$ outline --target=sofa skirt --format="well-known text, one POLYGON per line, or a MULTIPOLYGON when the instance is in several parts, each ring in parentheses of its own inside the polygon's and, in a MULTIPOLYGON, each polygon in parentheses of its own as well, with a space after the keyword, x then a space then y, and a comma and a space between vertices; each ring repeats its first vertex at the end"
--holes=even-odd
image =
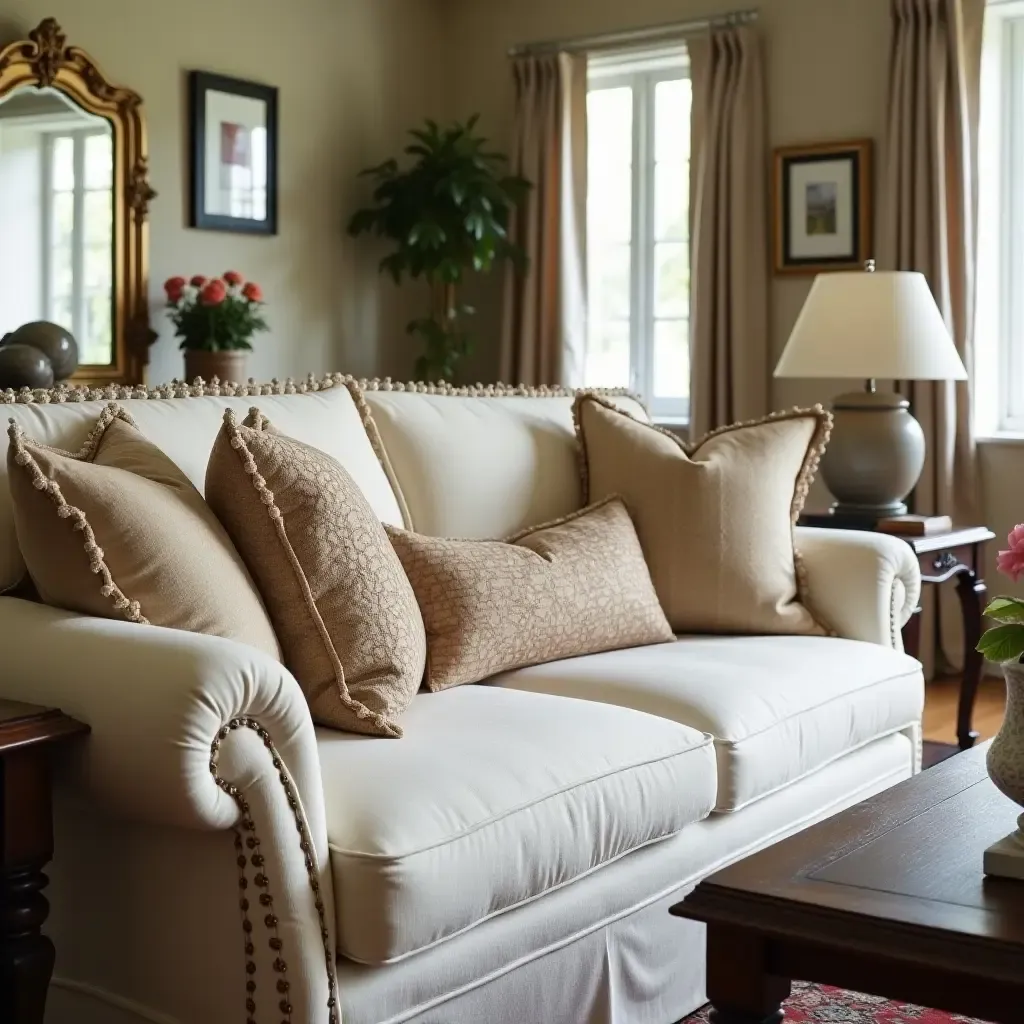
POLYGON ((705 926, 670 916, 668 909, 709 873, 911 776, 916 739, 898 733, 872 743, 791 786, 736 813, 716 814, 581 880, 491 920, 432 949, 394 964, 374 967, 339 961, 339 978, 344 1024, 673 1024, 704 1004, 705 926))
MULTIPOLYGON (((668 908, 710 872, 911 776, 918 737, 896 734, 874 742, 785 789, 735 813, 717 814, 568 886, 490 920, 427 951, 386 966, 367 966, 340 959, 338 969, 343 1024, 671 1024, 704 1004, 704 926, 669 916, 668 908)), ((69 834, 59 838, 53 881, 54 910, 50 930, 57 944, 57 963, 47 1007, 46 1024, 245 1024, 238 994, 243 985, 230 839, 226 835, 140 828, 94 818, 73 820, 62 817, 69 834), (87 866, 91 928, 82 928, 82 899, 64 902, 62 894, 87 866), (79 856, 78 871, 61 871, 61 852, 73 848, 79 856), (91 851, 80 829, 105 831, 103 846, 91 851), (191 881, 186 889, 161 884, 168 870, 191 881), (121 863, 109 862, 111 848, 121 853, 121 863), (141 890, 149 893, 144 903, 132 897, 141 890)))

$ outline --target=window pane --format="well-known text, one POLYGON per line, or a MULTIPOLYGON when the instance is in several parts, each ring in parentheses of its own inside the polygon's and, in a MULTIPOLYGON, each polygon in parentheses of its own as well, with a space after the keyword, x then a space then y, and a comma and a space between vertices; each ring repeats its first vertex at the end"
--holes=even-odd
POLYGON ((64 295, 54 295, 48 317, 51 321, 60 325, 73 333, 74 327, 74 322, 72 308, 72 299, 69 293, 64 295))
POLYGON ((691 84, 688 78, 659 82, 655 89, 655 158, 657 162, 671 163, 680 168, 689 159, 690 139, 691 84))
POLYGON ((689 284, 688 245, 676 243, 659 243, 654 246, 654 266, 655 270, 654 291, 654 309, 656 318, 689 317, 689 284))
POLYGON ((112 298, 109 290, 88 294, 86 302, 86 322, 85 339, 82 349, 81 362, 86 364, 93 363, 101 364, 110 362, 112 357, 111 330, 112 298))
POLYGON ((103 246, 110 249, 112 240, 112 217, 111 194, 110 190, 85 192, 84 199, 84 237, 86 246, 103 246))
POLYGON ((74 160, 74 142, 71 136, 54 136, 52 147, 52 168, 51 175, 52 187, 54 191, 63 192, 73 190, 75 185, 74 160))
POLYGON ((630 87, 591 91, 588 96, 588 244, 601 246, 604 242, 627 242, 631 237, 632 195, 631 169, 633 92, 630 87))
POLYGON ((687 320, 661 320, 655 322, 654 337, 654 394, 656 398, 687 398, 689 394, 689 374, 690 370, 689 347, 689 324, 687 320))
POLYGON ((628 386, 630 382, 630 354, 629 325, 627 321, 607 321, 599 324, 591 320, 588 329, 588 340, 584 371, 585 385, 591 387, 619 387, 628 386))
POLYGON ((592 90, 588 92, 587 103, 588 162, 592 168, 597 160, 627 164, 632 160, 632 130, 633 90, 628 87, 592 90))
POLYGON ((105 190, 110 188, 112 183, 112 149, 111 136, 108 132, 85 136, 85 189, 105 190))
POLYGON ((56 193, 53 199, 52 209, 51 260, 51 293, 55 296, 71 296, 73 289, 73 279, 72 261, 73 239, 74 201, 73 193, 56 193))
POLYGON ((630 165, 607 161, 597 158, 590 162, 588 169, 588 246, 592 244, 602 245, 607 242, 620 243, 629 242, 631 238, 632 200, 632 174, 630 165))
POLYGON ((629 245, 607 245, 603 247, 590 246, 588 275, 589 315, 599 321, 630 317, 630 279, 631 253, 629 245))
POLYGON ((655 241, 685 242, 688 238, 689 164, 687 160, 681 167, 673 163, 660 163, 655 166, 655 241))

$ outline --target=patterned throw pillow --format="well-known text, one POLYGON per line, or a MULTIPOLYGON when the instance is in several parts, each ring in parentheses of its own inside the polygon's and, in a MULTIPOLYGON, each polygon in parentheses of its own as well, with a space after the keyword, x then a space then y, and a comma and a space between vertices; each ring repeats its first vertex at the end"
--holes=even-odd
POLYGON ((379 521, 357 484, 338 462, 320 450, 278 433, 255 407, 241 425, 229 409, 211 454, 206 480, 206 498, 235 543, 257 583, 281 643, 285 662, 302 687, 315 721, 338 729, 397 738, 403 734, 396 720, 423 682, 425 651, 423 624, 412 589, 379 521))
POLYGON ((434 691, 487 678, 502 671, 600 651, 671 641, 674 637, 658 603, 629 514, 620 500, 611 498, 557 522, 530 529, 505 541, 455 540, 425 536, 391 527, 386 528, 419 601, 427 636, 427 686, 434 691))
POLYGON ((164 452, 145 438, 122 407, 112 403, 104 410, 81 451, 74 454, 33 442, 12 421, 8 454, 9 479, 19 545, 39 597, 48 604, 95 616, 117 618, 223 637, 246 643, 280 659, 280 650, 271 624, 251 579, 224 530, 195 487, 164 452))
POLYGON ((597 501, 613 493, 621 496, 632 515, 660 602, 673 629, 678 633, 821 634, 825 631, 802 601, 800 561, 794 549, 793 530, 829 435, 831 416, 820 407, 775 414, 757 422, 724 427, 689 447, 673 434, 637 420, 593 393, 580 393, 573 407, 581 448, 584 493, 587 501, 597 501))

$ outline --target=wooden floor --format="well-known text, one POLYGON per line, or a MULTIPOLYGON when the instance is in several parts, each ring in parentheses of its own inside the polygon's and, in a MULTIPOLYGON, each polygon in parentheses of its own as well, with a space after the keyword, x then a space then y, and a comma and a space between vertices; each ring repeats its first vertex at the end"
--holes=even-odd
MULTIPOLYGON (((949 743, 956 743, 955 727, 957 704, 959 692, 959 678, 941 678, 927 683, 924 716, 924 739, 949 743)), ((1005 685, 1002 679, 992 677, 984 679, 979 689, 973 720, 974 727, 980 734, 980 740, 991 738, 999 729, 1002 719, 1005 702, 1005 685)))

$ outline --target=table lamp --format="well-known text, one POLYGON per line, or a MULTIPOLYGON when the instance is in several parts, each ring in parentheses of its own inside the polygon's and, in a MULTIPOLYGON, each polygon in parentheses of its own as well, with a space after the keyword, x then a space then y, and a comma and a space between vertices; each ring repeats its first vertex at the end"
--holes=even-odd
POLYGON ((832 403, 835 421, 831 439, 821 463, 822 476, 836 500, 831 512, 838 518, 870 526, 882 518, 907 514, 905 500, 919 479, 925 460, 925 436, 903 396, 876 390, 876 380, 966 380, 968 375, 923 275, 915 272, 876 272, 870 260, 863 271, 826 273, 817 276, 773 375, 783 378, 853 378, 865 381, 864 390, 840 394, 832 403))

